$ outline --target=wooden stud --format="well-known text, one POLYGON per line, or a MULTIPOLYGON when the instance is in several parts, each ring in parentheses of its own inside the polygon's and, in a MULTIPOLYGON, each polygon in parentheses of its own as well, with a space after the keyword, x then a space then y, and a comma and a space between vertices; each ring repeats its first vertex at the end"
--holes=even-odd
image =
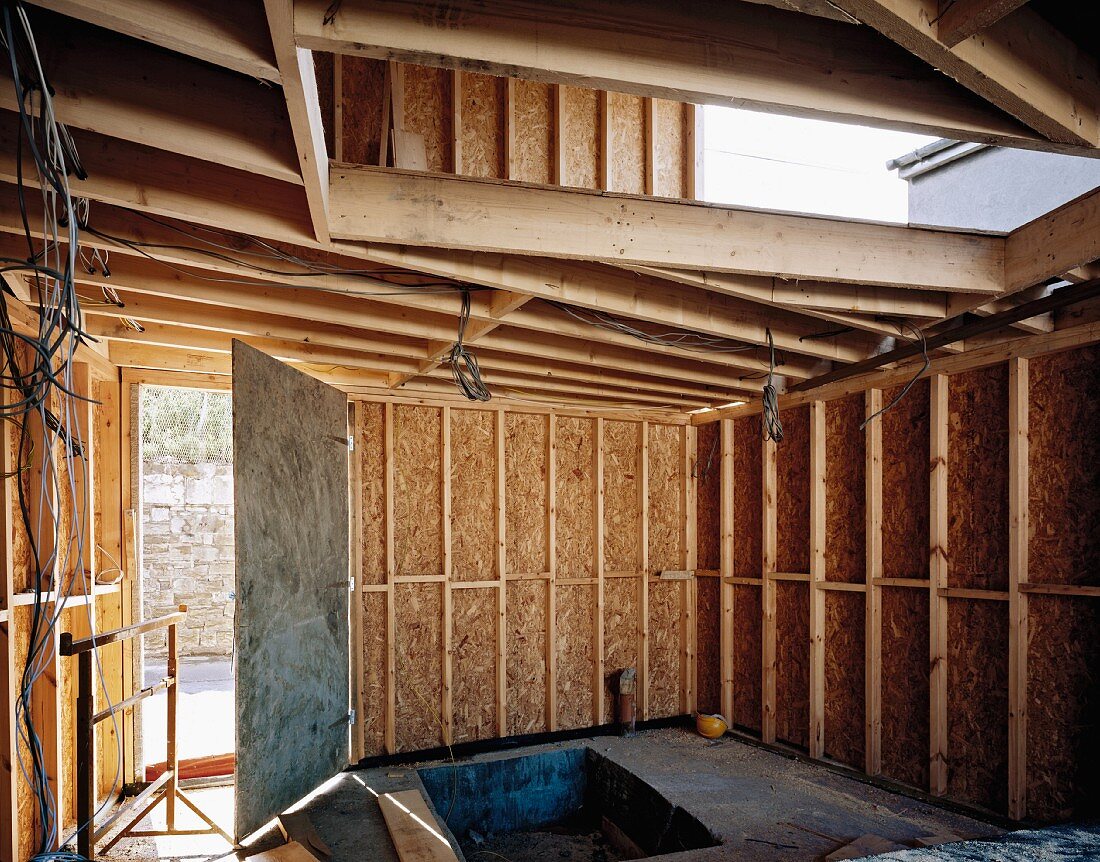
MULTIPOLYGON (((685 570, 694 572, 697 562, 697 429, 691 426, 685 426, 681 433, 683 455, 682 556, 682 563, 685 570)), ((695 713, 697 694, 697 582, 693 576, 682 582, 680 587, 682 612, 681 617, 681 659, 683 684, 682 688, 681 713, 688 714, 695 713)))
POLYGON ((643 721, 649 718, 649 630, 648 625, 649 603, 649 497, 649 422, 644 419, 641 423, 641 443, 639 477, 639 562, 641 573, 639 581, 640 586, 639 641, 639 665, 638 672, 640 699, 640 713, 643 721))
POLYGON ((1021 821, 1027 814, 1027 681, 1028 595, 1020 587, 1028 581, 1029 561, 1028 537, 1029 531, 1029 364, 1027 359, 1016 358, 1009 361, 1009 599, 1008 783, 1008 813, 1010 818, 1021 821))
POLYGON ((443 614, 442 627, 442 727, 444 745, 453 744, 453 649, 452 516, 451 467, 452 452, 451 445, 451 408, 445 404, 441 409, 441 517, 443 614))
POLYGON ((386 641, 386 699, 384 741, 386 753, 391 754, 396 752, 396 636, 395 581, 396 571, 394 537, 395 486, 394 418, 395 412, 393 403, 385 403, 384 408, 384 481, 385 517, 386 597, 387 606, 386 613, 387 636, 386 641))
POLYGON ((644 176, 644 195, 656 195, 656 101, 651 97, 645 97, 644 102, 644 131, 645 153, 644 176))
POLYGON ((600 725, 603 721, 605 702, 604 682, 605 664, 605 654, 604 633, 605 627, 604 542, 605 476, 605 451, 604 447, 605 421, 602 417, 595 419, 596 441, 594 454, 596 485, 594 512, 595 541, 594 546, 594 570, 596 590, 595 645, 595 669, 593 715, 593 725, 600 725))
POLYGON ((681 197, 688 199, 703 200, 704 154, 704 136, 703 131, 704 113, 702 107, 688 102, 684 107, 684 136, 682 162, 683 167, 682 192, 681 197))
POLYGON ((556 592, 557 570, 556 535, 556 440, 557 416, 552 412, 547 415, 547 483, 546 490, 547 568, 550 576, 547 587, 546 662, 547 693, 546 704, 546 727, 549 732, 557 729, 557 675, 556 652, 556 592))
POLYGON ((947 495, 949 402, 947 375, 934 375, 930 381, 930 533, 929 575, 930 627, 929 678, 930 694, 930 753, 929 790, 934 795, 944 795, 947 791, 947 624, 948 600, 937 591, 948 586, 948 528, 947 495))
POLYGON ((720 425, 721 441, 720 518, 720 571, 722 579, 720 590, 721 599, 720 646, 721 700, 722 713, 729 725, 733 723, 735 690, 734 663, 735 592, 733 585, 728 579, 732 577, 735 548, 734 539, 734 485, 735 481, 734 452, 734 424, 732 420, 723 420, 720 425))
POLYGON ((349 485, 349 497, 351 501, 350 524, 352 567, 350 601, 351 648, 350 653, 350 701, 356 712, 356 720, 351 729, 351 758, 354 763, 366 756, 366 747, 362 684, 364 631, 363 626, 363 598, 364 562, 363 558, 364 536, 362 467, 364 443, 360 427, 362 407, 349 400, 349 427, 354 443, 350 456, 349 485))
POLYGON ((496 556, 497 591, 498 597, 496 667, 497 730, 500 737, 507 737, 507 622, 506 545, 506 505, 505 414, 502 407, 495 412, 496 475, 495 488, 496 556))
POLYGON ((462 93, 463 73, 459 70, 451 70, 451 109, 452 131, 452 173, 457 174, 463 174, 462 125, 462 93))
POLYGON ((762 711, 761 728, 762 738, 765 743, 774 743, 776 739, 776 582, 771 576, 775 569, 777 549, 777 479, 776 442, 765 438, 762 442, 762 625, 762 711))
POLYGON ((392 107, 393 76, 396 63, 389 61, 385 65, 383 76, 381 128, 379 142, 379 151, 378 166, 383 167, 388 166, 389 154, 390 130, 392 126, 393 106, 392 107))
POLYGON ((825 686, 825 593, 815 587, 825 581, 826 501, 826 447, 825 402, 815 400, 810 407, 810 520, 809 627, 810 661, 809 698, 809 755, 814 758, 822 758, 824 754, 825 718, 824 708, 825 686))
POLYGON ((8 436, 17 432, 13 422, 0 422, 0 522, 0 603, 4 616, 0 624, 0 821, 6 821, 9 825, 0 829, 0 862, 17 862, 19 841, 16 825, 18 821, 18 783, 20 779, 16 758, 17 730, 15 707, 19 688, 16 676, 14 657, 14 631, 17 621, 8 615, 14 590, 14 562, 12 554, 14 499, 14 482, 7 477, 18 474, 18 459, 12 459, 8 436))
POLYGON ((333 142, 334 160, 338 162, 344 161, 343 146, 343 54, 336 53, 333 57, 333 91, 334 105, 333 128, 333 142))
MULTIPOLYGON (((873 776, 881 774, 881 646, 882 642, 881 589, 878 585, 882 575, 882 475, 883 443, 881 419, 877 417, 865 426, 865 511, 866 561, 865 584, 867 596, 865 610, 865 772, 873 776)), ((865 394, 865 416, 869 417, 882 410, 882 390, 873 388, 865 394)))
POLYGON ((599 117, 600 123, 599 136, 599 187, 606 191, 611 190, 611 168, 613 156, 613 143, 609 96, 607 90, 600 90, 598 94, 599 98, 599 117))
POLYGON ((564 96, 563 85, 555 84, 552 88, 553 103, 552 132, 553 137, 552 146, 551 184, 561 186, 566 185, 567 175, 567 169, 564 145, 564 96))
POLYGON ((517 173, 515 100, 516 79, 508 76, 505 80, 504 125, 504 154, 503 175, 506 180, 516 179, 517 173))

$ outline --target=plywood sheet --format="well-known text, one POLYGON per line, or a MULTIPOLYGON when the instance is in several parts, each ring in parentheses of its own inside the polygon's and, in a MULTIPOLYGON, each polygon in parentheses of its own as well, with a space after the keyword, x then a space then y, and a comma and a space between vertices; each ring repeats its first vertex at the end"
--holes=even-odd
POLYGON ((513 581, 507 584, 507 709, 508 731, 510 735, 536 733, 546 731, 547 664, 547 601, 548 581, 513 581))
POLYGON ((649 617, 648 621, 649 651, 648 685, 649 695, 649 718, 661 718, 680 714, 682 626, 681 620, 683 609, 683 582, 654 580, 649 582, 649 617))
POLYGON ((754 586, 734 585, 733 663, 734 679, 734 724, 759 734, 761 726, 761 681, 762 623, 761 588, 754 586))
POLYGON ((398 405, 393 408, 394 422, 394 550, 397 575, 429 575, 442 573, 441 508, 441 409, 430 407, 398 405))
POLYGON ((1032 582, 1100 585, 1100 531, 1095 527, 1100 520, 1100 450, 1096 430, 1100 425, 1100 347, 1094 346, 1046 356, 1030 361, 1030 505, 1029 578, 1032 582))
POLYGON ((235 831, 240 839, 331 777, 348 763, 349 655, 348 603, 349 543, 347 416, 346 395, 239 342, 233 342, 233 416, 236 595, 234 629, 236 702, 236 766, 235 831))
POLYGON ((604 425, 604 565, 607 572, 640 571, 639 553, 640 549, 639 525, 640 515, 640 462, 641 424, 637 422, 606 421, 604 425))
POLYGON ((507 569, 509 573, 530 574, 547 571, 547 444, 548 422, 545 416, 527 414, 507 413, 505 417, 505 470, 507 569))
POLYGON ((358 401, 355 405, 356 429, 356 444, 359 450, 361 502, 362 546, 362 569, 360 576, 363 584, 383 584, 386 578, 385 531, 385 507, 384 415, 383 404, 358 401))
POLYGON ((451 430, 451 578, 456 581, 483 581, 495 578, 496 528, 495 506, 496 470, 495 413, 487 411, 453 408, 450 412, 451 430))
POLYGON ((882 766, 884 775, 915 787, 925 788, 928 784, 929 716, 929 680, 928 661, 929 603, 927 590, 901 587, 882 587, 882 671, 881 675, 882 705, 882 766))
POLYGON ((608 96, 611 130, 611 148, 610 185, 612 191, 640 194, 645 192, 645 162, 646 156, 644 106, 642 97, 610 92, 608 96))
POLYGON ((696 578, 696 622, 697 708, 699 712, 710 713, 721 712, 721 668, 720 631, 721 613, 720 580, 715 577, 696 578))
POLYGON ((1100 762, 1100 603, 1093 599, 1035 595, 1029 598, 1027 773, 1028 815, 1042 822, 1095 817, 1100 813, 1100 774, 1095 765, 1100 762))
MULTIPOLYGON (((34 565, 30 542, 16 503, 12 516, 12 546, 13 588, 17 593, 34 587, 34 565)), ((29 439, 24 445, 19 430, 13 423, 3 421, 0 425, 5 436, 5 444, 9 449, 9 463, 20 469, 29 463, 31 449, 29 439)), ((20 480, 25 498, 29 493, 30 473, 24 470, 20 474, 20 480)), ((19 490, 13 487, 12 492, 13 498, 17 498, 19 490)))
POLYGON ((467 71, 462 76, 462 92, 461 109, 462 173, 470 176, 494 178, 503 178, 504 139, 504 99, 505 79, 467 71))
POLYGON ((592 585, 558 585, 556 589, 556 645, 558 716, 558 729, 563 730, 590 726, 595 723, 593 714, 595 667, 595 641, 596 587, 592 585))
MULTIPOLYGON (((17 808, 17 833, 19 837, 19 859, 29 859, 35 854, 36 832, 38 821, 36 802, 30 786, 20 773, 16 782, 17 808)), ((14 662, 15 680, 21 679, 25 671, 33 609, 29 607, 16 607, 11 609, 10 623, 3 625, 11 638, 10 644, 14 652, 14 662)), ((22 737, 17 737, 18 763, 26 764, 28 769, 31 762, 29 749, 22 737)))
POLYGON ((334 91, 334 55, 328 52, 314 51, 313 58, 318 100, 318 105, 326 148, 329 158, 334 158, 334 118, 335 114, 334 91))
POLYGON ((655 98, 654 103, 655 122, 654 135, 655 163, 655 184, 654 195, 670 197, 683 197, 684 131, 684 103, 655 98))
POLYGON ((360 688, 359 721, 363 724, 364 751, 365 757, 384 753, 385 725, 385 714, 387 699, 386 682, 387 640, 386 594, 382 592, 365 592, 361 594, 363 644, 360 688))
POLYGON ((776 528, 777 550, 776 564, 778 572, 808 573, 809 566, 809 406, 780 411, 785 435, 783 441, 777 445, 777 463, 776 528))
POLYGON ((865 601, 862 593, 830 591, 825 593, 825 689, 824 698, 825 720, 825 756, 862 770, 864 765, 865 675, 865 601))
MULTIPOLYGON (((883 452, 883 517, 883 577, 928 578, 929 510, 929 382, 925 379, 918 382, 900 402, 876 420, 882 422, 883 452)), ((883 404, 889 404, 901 389, 888 389, 883 391, 883 404)))
POLYGON ((344 161, 352 163, 378 165, 382 120, 382 106, 386 61, 347 55, 342 57, 342 85, 343 91, 341 131, 344 161))
POLYGON ((404 69, 404 130, 424 136, 427 170, 434 172, 451 172, 453 168, 453 139, 451 101, 451 74, 448 70, 405 64, 404 69))
POLYGON ((1008 583, 1008 367, 1002 364, 954 375, 949 380, 948 485, 948 542, 951 586, 999 590, 1006 590, 1008 583))
POLYGON ((396 746, 398 751, 413 751, 441 744, 442 624, 442 584, 398 584, 394 587, 396 676, 395 698, 396 714, 396 746))
POLYGON ((721 500, 721 456, 720 423, 712 423, 698 427, 696 472, 697 480, 697 518, 696 525, 697 547, 697 568, 705 570, 718 570, 720 566, 721 500))
POLYGON ((738 577, 760 577, 762 569, 762 495, 761 421, 758 415, 734 420, 734 521, 733 574, 738 577))
POLYGON ((639 668, 640 592, 642 582, 640 577, 607 578, 604 585, 604 661, 605 711, 601 721, 610 722, 614 720, 618 675, 626 668, 639 668))
POLYGON ((809 699, 809 608, 808 585, 794 582, 777 582, 776 587, 776 738, 804 748, 808 743, 809 699))
POLYGON ((650 423, 649 428, 649 563, 651 572, 682 569, 684 564, 683 541, 683 487, 684 479, 682 439, 684 430, 679 426, 650 423))
POLYGON ((557 420, 556 439, 557 578, 564 579, 592 576, 594 568, 595 542, 595 420, 562 416, 557 420))
POLYGON ((496 692, 496 642, 498 613, 497 600, 497 588, 466 588, 452 591, 452 708, 453 738, 455 743, 497 736, 496 692))
POLYGON ((560 84, 563 115, 561 119, 565 172, 560 185, 589 188, 598 188, 599 181, 600 125, 598 93, 594 90, 560 84))
POLYGON ((864 412, 864 398, 862 394, 827 402, 825 410, 826 440, 826 532, 825 551, 826 581, 864 582, 866 569, 865 522, 865 466, 864 433, 860 428, 864 412))
POLYGON ((1008 606, 1003 602, 951 600, 948 614, 948 688, 947 707, 948 729, 948 795, 1003 813, 1007 811, 1008 764, 1008 606))
POLYGON ((511 179, 527 182, 545 184, 550 182, 550 168, 553 155, 553 101, 549 84, 517 79, 514 88, 514 118, 516 129, 515 171, 511 179))

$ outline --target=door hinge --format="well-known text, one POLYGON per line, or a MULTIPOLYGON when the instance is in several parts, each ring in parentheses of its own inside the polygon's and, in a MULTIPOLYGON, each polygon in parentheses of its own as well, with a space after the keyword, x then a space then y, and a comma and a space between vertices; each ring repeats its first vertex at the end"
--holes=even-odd
POLYGON ((350 575, 349 580, 349 592, 355 592, 355 577, 350 575))
POLYGON ((354 726, 356 723, 356 711, 354 708, 349 710, 348 715, 348 724, 354 726))
POLYGON ((354 452, 355 448, 354 437, 355 436, 349 435, 347 439, 347 443, 349 452, 354 452))

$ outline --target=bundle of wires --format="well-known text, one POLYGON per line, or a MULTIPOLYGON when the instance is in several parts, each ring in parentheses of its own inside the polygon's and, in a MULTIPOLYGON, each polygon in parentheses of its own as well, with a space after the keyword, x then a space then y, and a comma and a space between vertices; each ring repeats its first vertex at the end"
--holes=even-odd
MULTIPOLYGON (((36 802, 36 852, 31 862, 80 859, 75 853, 52 849, 60 842, 61 819, 31 708, 32 689, 55 662, 56 631, 67 602, 74 592, 92 593, 83 564, 89 508, 86 448, 77 412, 82 397, 74 393, 73 358, 84 337, 80 304, 72 275, 79 255, 78 204, 69 192, 68 175, 84 176, 69 132, 57 120, 30 22, 22 2, 5 2, 2 9, 2 41, 10 63, 21 122, 16 154, 18 199, 27 245, 26 259, 0 258, 1 271, 27 273, 40 314, 36 333, 13 325, 7 293, 0 292, 0 420, 18 428, 19 460, 14 475, 23 527, 29 541, 35 588, 16 709, 19 769, 36 802), (43 212, 37 240, 29 219, 23 170, 24 150, 33 164, 43 212), (40 471, 30 471, 31 457, 43 466, 40 471)), ((92 606, 85 604, 90 629, 92 625, 92 606)), ((94 656, 102 680, 98 651, 94 656)))
POLYGON ((469 291, 463 289, 461 310, 457 337, 448 354, 446 360, 450 365, 455 384, 467 399, 485 402, 490 400, 491 394, 482 379, 476 357, 465 348, 463 341, 471 310, 471 303, 469 291))
POLYGON ((777 443, 783 441, 783 429, 779 414, 777 392, 774 385, 775 353, 774 340, 769 328, 766 332, 769 348, 769 368, 767 381, 762 390, 763 412, 762 424, 764 437, 777 443))

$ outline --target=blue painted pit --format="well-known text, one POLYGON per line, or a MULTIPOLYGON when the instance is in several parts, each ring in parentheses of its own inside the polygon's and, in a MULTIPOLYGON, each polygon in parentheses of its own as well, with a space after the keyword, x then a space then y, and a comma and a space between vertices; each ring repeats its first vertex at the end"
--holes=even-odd
POLYGON ((422 768, 418 772, 439 816, 444 819, 468 856, 494 848, 523 853, 525 859, 557 858, 613 860, 646 858, 664 853, 717 846, 718 840, 695 816, 669 801, 647 782, 617 763, 586 747, 578 746, 530 754, 501 757, 422 768))

